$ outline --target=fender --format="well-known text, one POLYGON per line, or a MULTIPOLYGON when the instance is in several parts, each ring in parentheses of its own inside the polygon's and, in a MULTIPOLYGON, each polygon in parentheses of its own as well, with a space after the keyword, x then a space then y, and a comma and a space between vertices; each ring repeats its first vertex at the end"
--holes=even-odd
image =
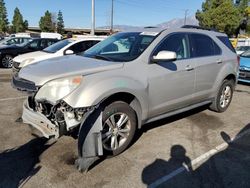
MULTIPOLYGON (((70 105, 71 107, 76 108, 88 107, 96 105, 100 103, 107 98, 112 95, 117 93, 124 92, 134 95, 140 105, 139 105, 141 109, 141 117, 142 119, 147 116, 148 110, 148 101, 147 88, 147 84, 143 83, 139 82, 141 81, 131 79, 127 77, 119 76, 121 77, 114 77, 106 79, 99 79, 101 78, 91 80, 91 78, 90 77, 86 83, 90 83, 89 84, 81 86, 74 91, 63 99, 66 103, 70 105), (96 80, 100 80, 97 83, 96 80)), ((138 110, 135 107, 134 108, 134 110, 138 110)))

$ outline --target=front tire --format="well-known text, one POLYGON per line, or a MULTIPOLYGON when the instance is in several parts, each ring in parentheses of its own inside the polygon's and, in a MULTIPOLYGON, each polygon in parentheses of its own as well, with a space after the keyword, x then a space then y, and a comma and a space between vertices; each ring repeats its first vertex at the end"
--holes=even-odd
POLYGON ((103 123, 102 140, 104 152, 105 155, 109 156, 113 156, 117 155, 121 153, 126 149, 128 148, 132 141, 136 130, 137 124, 136 114, 134 110, 126 103, 121 101, 117 101, 110 104, 106 107, 105 108, 103 112, 103 123))
POLYGON ((230 104, 232 100, 234 88, 235 85, 233 80, 224 80, 213 102, 209 108, 213 111, 221 113, 222 112, 226 111, 230 104))
POLYGON ((13 57, 10 55, 5 55, 2 59, 1 61, 3 69, 4 68, 11 68, 13 65, 13 57))

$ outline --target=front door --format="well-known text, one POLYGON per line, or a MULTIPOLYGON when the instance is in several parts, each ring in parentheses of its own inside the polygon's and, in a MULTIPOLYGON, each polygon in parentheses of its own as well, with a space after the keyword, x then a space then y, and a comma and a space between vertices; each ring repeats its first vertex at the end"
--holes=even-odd
POLYGON ((156 49, 153 54, 154 55, 163 50, 176 52, 177 60, 175 61, 162 62, 152 63, 148 65, 148 78, 149 112, 149 118, 189 105, 192 103, 192 96, 194 92, 195 74, 195 61, 190 58, 190 53, 189 40, 187 34, 183 33, 175 33, 168 36, 164 39, 156 49))

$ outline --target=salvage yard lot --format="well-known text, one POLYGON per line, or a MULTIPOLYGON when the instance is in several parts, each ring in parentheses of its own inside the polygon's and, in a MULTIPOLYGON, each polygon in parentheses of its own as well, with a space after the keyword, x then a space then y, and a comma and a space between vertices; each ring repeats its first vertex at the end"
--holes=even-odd
POLYGON ((132 146, 126 151, 117 157, 101 161, 87 173, 79 173, 74 166, 74 161, 77 157, 77 141, 69 137, 62 137, 56 142, 34 137, 30 134, 30 130, 28 126, 16 121, 21 116, 24 93, 20 93, 11 88, 10 82, 11 74, 10 70, 0 69, 0 187, 15 187, 19 186, 28 187, 138 187, 146 187, 147 185, 165 187, 199 187, 202 185, 205 187, 250 187, 250 86, 239 84, 236 89, 232 103, 228 110, 224 113, 218 114, 202 108, 173 117, 152 123, 143 127, 139 132, 132 146), (225 144, 229 137, 232 138, 240 134, 238 139, 229 144, 225 144), (175 170, 185 166, 185 170, 179 172, 175 170), (192 160, 192 168, 187 166, 192 160), (209 154, 210 150, 213 156, 203 154, 209 154), (213 150, 216 146, 218 150, 213 150))

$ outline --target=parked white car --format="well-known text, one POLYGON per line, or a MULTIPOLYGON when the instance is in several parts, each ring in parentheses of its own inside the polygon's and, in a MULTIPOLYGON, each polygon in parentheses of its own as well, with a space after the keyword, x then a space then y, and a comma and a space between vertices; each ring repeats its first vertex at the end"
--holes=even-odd
POLYGON ((48 47, 41 51, 39 51, 23 54, 18 56, 13 59, 13 71, 18 73, 20 69, 25 66, 41 61, 49 59, 66 55, 77 54, 81 53, 93 46, 99 42, 105 39, 107 37, 101 36, 103 37, 95 36, 88 36, 90 37, 86 37, 79 39, 80 38, 75 38, 65 39, 54 44, 48 47))

